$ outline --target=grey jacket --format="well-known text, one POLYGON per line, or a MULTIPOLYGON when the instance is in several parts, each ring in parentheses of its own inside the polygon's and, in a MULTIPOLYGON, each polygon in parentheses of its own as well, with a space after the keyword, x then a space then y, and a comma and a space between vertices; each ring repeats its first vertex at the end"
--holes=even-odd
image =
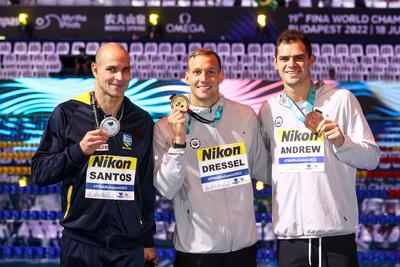
MULTIPOLYGON (((316 90, 314 107, 322 112, 324 118, 337 122, 345 138, 344 144, 338 148, 334 147, 328 140, 324 139, 325 172, 280 172, 278 165, 279 143, 277 130, 293 130, 305 128, 304 124, 294 116, 289 106, 284 92, 267 101, 262 106, 259 114, 262 126, 262 130, 267 139, 272 152, 272 189, 273 193, 272 208, 273 229, 278 238, 286 239, 291 238, 310 238, 354 233, 358 224, 358 208, 355 187, 356 172, 357 168, 366 169, 374 169, 378 165, 380 153, 359 103, 353 94, 345 89, 337 90, 326 84, 316 90)), ((300 106, 305 113, 305 105, 300 106)))
POLYGON ((162 195, 173 201, 176 224, 174 239, 175 248, 180 251, 191 253, 223 253, 238 250, 255 244, 257 240, 253 199, 253 192, 251 183, 213 191, 203 192, 200 179, 199 168, 195 145, 200 143, 200 148, 236 143, 242 140, 245 144, 251 177, 266 181, 267 177, 266 159, 267 153, 261 135, 260 126, 254 111, 248 106, 227 99, 220 95, 219 102, 210 109, 190 106, 193 111, 208 119, 213 120, 218 105, 223 107, 222 119, 208 125, 192 119, 189 133, 186 140, 188 144, 187 148, 171 149, 171 141, 174 135, 165 117, 156 123, 154 131, 154 148, 155 162, 154 185, 162 195))

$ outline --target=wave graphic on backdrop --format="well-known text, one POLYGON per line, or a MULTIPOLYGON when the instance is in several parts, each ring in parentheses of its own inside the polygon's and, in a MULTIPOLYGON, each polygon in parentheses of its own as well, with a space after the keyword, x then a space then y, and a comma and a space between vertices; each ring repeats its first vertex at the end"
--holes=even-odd
MULTIPOLYGON (((22 139, 30 139, 41 136, 43 128, 48 116, 59 103, 66 101, 94 88, 94 79, 67 78, 63 79, 50 78, 46 79, 36 79, 22 78, 24 79, 6 80, 0 81, 0 134, 3 138, 14 138, 13 133, 27 134, 22 139), (31 117, 17 120, 16 116, 31 117)), ((345 88, 353 92, 360 102, 364 112, 369 119, 378 118, 389 118, 400 117, 400 82, 372 82, 342 83, 327 81, 339 88, 345 88)), ((169 114, 170 110, 170 96, 175 93, 189 95, 190 88, 183 80, 163 81, 154 79, 144 80, 132 79, 125 94, 134 103, 150 113, 155 121, 169 114)), ((227 98, 249 105, 258 113, 263 102, 281 92, 282 88, 282 82, 266 82, 262 80, 231 80, 227 79, 220 86, 220 92, 227 98)))

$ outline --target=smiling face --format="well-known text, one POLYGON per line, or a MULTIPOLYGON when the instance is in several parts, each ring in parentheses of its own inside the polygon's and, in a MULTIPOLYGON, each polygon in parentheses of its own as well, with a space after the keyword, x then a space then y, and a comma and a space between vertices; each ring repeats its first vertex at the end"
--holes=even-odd
POLYGON ((202 54, 190 58, 188 64, 188 69, 186 73, 185 78, 186 82, 190 85, 191 92, 190 97, 191 104, 195 106, 204 107, 210 107, 218 101, 219 97, 219 84, 223 82, 224 76, 223 72, 219 66, 218 60, 215 55, 210 55, 202 54))
POLYGON ((130 59, 128 53, 119 45, 115 43, 109 43, 100 48, 101 49, 96 56, 96 63, 92 63, 92 70, 93 74, 96 79, 96 95, 100 94, 112 98, 119 98, 123 97, 131 78, 131 74, 130 59))
POLYGON ((311 74, 310 70, 314 62, 314 55, 308 56, 305 45, 300 41, 295 41, 293 42, 282 42, 278 47, 276 56, 274 60, 275 64, 275 68, 279 71, 280 76, 283 81, 284 85, 293 88, 301 86, 305 84, 310 84, 311 80, 311 74))

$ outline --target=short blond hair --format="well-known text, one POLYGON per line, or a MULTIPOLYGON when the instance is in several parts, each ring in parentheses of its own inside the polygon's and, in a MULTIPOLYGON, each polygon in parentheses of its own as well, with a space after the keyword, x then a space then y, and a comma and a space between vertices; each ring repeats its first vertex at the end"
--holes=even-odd
POLYGON ((206 48, 198 48, 189 55, 188 60, 188 64, 187 69, 189 69, 189 60, 197 56, 204 55, 212 56, 216 57, 218 64, 219 69, 221 72, 222 68, 221 60, 218 54, 214 51, 210 49, 206 48))

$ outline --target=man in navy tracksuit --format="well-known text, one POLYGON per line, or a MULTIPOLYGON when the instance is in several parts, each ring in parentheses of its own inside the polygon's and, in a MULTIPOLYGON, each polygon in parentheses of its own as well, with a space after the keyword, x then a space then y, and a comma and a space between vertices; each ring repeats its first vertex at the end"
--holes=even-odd
POLYGON ((116 43, 107 43, 100 47, 96 55, 96 62, 92 64, 92 72, 96 79, 95 90, 84 94, 57 106, 49 119, 37 152, 32 161, 32 179, 39 185, 62 183, 62 205, 63 217, 61 223, 64 228, 61 246, 62 250, 61 261, 63 266, 83 267, 88 266, 144 266, 144 260, 158 261, 152 237, 155 231, 154 213, 155 191, 152 181, 153 164, 152 147, 153 121, 149 114, 132 103, 124 94, 128 86, 131 75, 129 56, 122 46, 116 43))

